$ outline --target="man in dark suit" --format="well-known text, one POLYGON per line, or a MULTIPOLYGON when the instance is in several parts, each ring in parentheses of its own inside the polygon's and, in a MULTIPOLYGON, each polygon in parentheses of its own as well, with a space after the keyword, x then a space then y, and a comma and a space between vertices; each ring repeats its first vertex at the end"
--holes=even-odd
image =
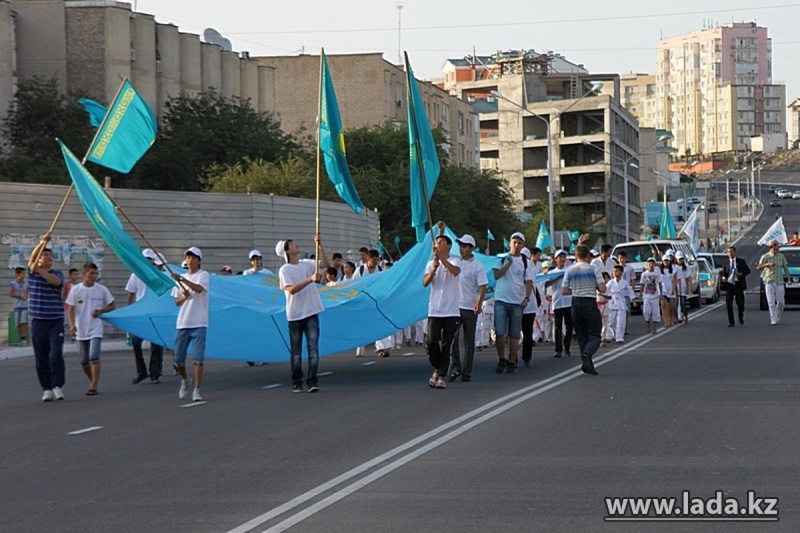
POLYGON ((730 260, 723 266, 723 282, 727 282, 726 299, 726 304, 728 315, 729 323, 728 327, 734 327, 734 322, 733 303, 735 298, 738 312, 740 326, 744 324, 744 308, 745 300, 744 293, 747 288, 746 281, 746 277, 751 272, 745 260, 736 257, 736 248, 732 246, 727 249, 727 254, 730 260))

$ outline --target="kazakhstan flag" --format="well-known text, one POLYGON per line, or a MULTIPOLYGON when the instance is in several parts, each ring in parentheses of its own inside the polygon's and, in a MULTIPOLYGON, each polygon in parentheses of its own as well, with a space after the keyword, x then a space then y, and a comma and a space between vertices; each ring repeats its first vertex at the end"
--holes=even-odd
POLYGON ((147 104, 135 90, 128 79, 124 80, 116 97, 98 130, 88 152, 87 160, 122 173, 128 173, 154 142, 157 134, 157 120, 147 104))
POLYGON ((361 213, 364 207, 354 186, 346 159, 346 153, 342 122, 337 100, 326 57, 323 50, 321 54, 321 76, 319 120, 319 133, 320 149, 324 156, 325 167, 330 179, 342 200, 346 203, 357 213, 361 213))
POLYGON ((125 231, 115 212, 115 207, 102 188, 75 156, 60 140, 59 142, 66 165, 81 203, 90 221, 99 234, 124 264, 135 274, 154 292, 160 296, 175 286, 174 281, 168 276, 151 265, 147 259, 142 256, 139 247, 125 231))
POLYGON ((428 221, 428 210, 427 206, 434 192, 441 169, 431 129, 425 111, 425 107, 407 55, 405 53, 408 128, 409 134, 410 160, 410 186, 412 221, 412 227, 416 228, 417 241, 421 242, 426 234, 425 225, 428 221), (423 179, 425 184, 423 189, 423 179))
POLYGON ((676 229, 668 206, 664 203, 663 207, 662 218, 660 226, 659 238, 665 239, 663 238, 673 239, 677 237, 676 229))

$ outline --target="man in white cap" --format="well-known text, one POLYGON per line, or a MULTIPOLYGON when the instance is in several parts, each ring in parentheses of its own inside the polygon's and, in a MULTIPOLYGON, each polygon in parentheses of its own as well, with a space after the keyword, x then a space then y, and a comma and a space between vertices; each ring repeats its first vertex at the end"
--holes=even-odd
POLYGON ((264 267, 263 266, 263 258, 261 253, 258 249, 254 249, 249 252, 249 260, 252 267, 244 271, 243 270, 243 275, 249 275, 258 274, 265 275, 272 274, 272 272, 264 267))
POLYGON ((771 325, 777 325, 780 321, 785 305, 785 289, 784 284, 790 281, 790 273, 788 263, 784 255, 779 252, 780 244, 777 240, 773 239, 768 243, 769 249, 759 260, 757 266, 757 270, 761 271, 761 276, 764 283, 765 290, 770 316, 771 325))
POLYGON ((532 297, 534 277, 532 273, 534 269, 528 268, 528 260, 520 253, 526 242, 523 233, 517 232, 511 235, 509 255, 501 259, 500 266, 492 268, 496 279, 495 300, 495 317, 496 347, 499 360, 496 369, 497 373, 512 373, 516 370, 521 332, 523 310, 529 303, 532 297), (505 359, 506 338, 508 338, 510 350, 509 359, 505 359))
POLYGON ((188 348, 191 342, 194 373, 194 390, 192 396, 192 401, 203 401, 199 390, 202 384, 207 330, 209 318, 209 299, 210 277, 208 272, 201 269, 202 251, 197 247, 192 246, 185 251, 185 261, 188 271, 182 275, 173 272, 172 276, 180 285, 172 290, 172 294, 179 309, 176 327, 176 336, 173 354, 174 366, 182 379, 178 399, 185 399, 193 379, 187 374, 185 364, 188 348))
MULTIPOLYGON (((130 335, 132 345, 134 353, 137 375, 132 380, 132 384, 137 384, 149 377, 152 384, 159 384, 162 373, 163 355, 163 347, 152 342, 150 344, 151 351, 149 365, 149 373, 143 357, 143 339, 134 335, 130 335)), ((140 301, 146 296, 147 286, 136 275, 132 273, 125 287, 127 293, 127 306, 140 301)), ((147 248, 141 252, 157 269, 161 270, 165 262, 162 255, 154 253, 151 249, 147 248)))
MULTIPOLYGON (((305 335, 308 356, 308 372, 306 380, 309 394, 318 392, 319 336, 320 332, 319 315, 324 308, 317 286, 321 281, 316 260, 300 259, 301 249, 292 239, 277 242, 275 249, 276 254, 287 262, 278 270, 280 289, 286 293, 286 313, 290 338, 292 393, 303 393, 302 340, 305 335)), ((326 268, 331 265, 318 233, 314 238, 323 258, 322 267, 326 268)))
MULTIPOLYGON (((548 283, 548 294, 552 304, 555 330, 555 358, 561 358, 564 352, 567 356, 571 356, 570 350, 574 327, 571 313, 572 299, 571 295, 563 294, 561 290, 563 281, 563 276, 555 279, 548 283)), ((551 269, 551 273, 564 273, 567 269, 566 265, 567 253, 564 249, 559 249, 554 253, 555 268, 551 269)))
POLYGON ((476 246, 476 240, 470 235, 466 234, 455 241, 458 245, 461 258, 461 271, 458 277, 460 288, 459 311, 460 315, 459 328, 453 344, 450 369, 448 378, 452 383, 460 374, 462 382, 470 382, 473 364, 475 347, 475 337, 478 317, 481 312, 488 282, 485 270, 482 264, 476 260, 473 253, 476 246), (463 336, 464 342, 464 359, 462 364, 460 357, 460 340, 463 336))

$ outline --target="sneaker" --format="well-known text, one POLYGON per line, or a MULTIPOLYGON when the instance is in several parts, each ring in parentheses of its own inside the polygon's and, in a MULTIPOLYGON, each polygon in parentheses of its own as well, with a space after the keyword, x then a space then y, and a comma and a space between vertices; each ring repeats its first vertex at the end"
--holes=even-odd
POLYGON ((191 377, 187 377, 187 379, 181 381, 181 386, 179 392, 179 399, 185 399, 188 394, 189 387, 192 382, 192 378, 191 377))
POLYGON ((317 384, 310 384, 308 388, 308 392, 311 393, 315 393, 319 391, 320 390, 317 384))
POLYGON ((505 371, 509 374, 514 373, 517 367, 517 365, 516 364, 509 361, 510 362, 507 362, 505 371))
POLYGON ((530 367, 531 365, 531 361, 529 360, 523 360, 524 366, 526 367, 530 367))
POLYGON ((452 372, 448 377, 448 381, 450 382, 454 382, 461 374, 461 372, 452 372))
POLYGON ((506 368, 506 364, 507 364, 505 359, 500 359, 496 368, 496 373, 501 374, 505 372, 506 368))
POLYGON ((195 402, 203 401, 203 399, 200 393, 199 389, 195 388, 192 395, 192 401, 195 402))
POLYGON ((441 377, 439 377, 436 382, 435 384, 435 388, 438 389, 443 389, 447 388, 445 380, 441 377))
POLYGON ((45 390, 42 397, 42 401, 45 402, 52 402, 54 399, 54 395, 52 390, 45 390))
POLYGON ((303 392, 303 388, 302 384, 298 383, 294 383, 292 387, 292 392, 295 393, 299 393, 303 392))
POLYGON ((64 400, 64 395, 63 391, 61 387, 54 387, 52 390, 52 394, 56 401, 57 400, 64 400))
POLYGON ((556 358, 561 358, 562 356, 562 352, 556 352, 553 357, 556 358))
POLYGON ((463 382, 471 382, 471 376, 467 375, 462 375, 461 380, 463 382))

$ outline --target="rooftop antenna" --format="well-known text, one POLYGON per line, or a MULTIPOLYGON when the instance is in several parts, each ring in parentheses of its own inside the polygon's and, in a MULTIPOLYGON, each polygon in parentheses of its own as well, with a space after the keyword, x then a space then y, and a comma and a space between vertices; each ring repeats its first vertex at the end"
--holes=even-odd
POLYGON ((232 44, 230 40, 224 37, 215 29, 210 27, 205 29, 203 33, 204 39, 206 43, 218 45, 222 51, 232 51, 232 44))
POLYGON ((395 5, 398 11, 398 41, 397 46, 398 60, 398 64, 402 64, 403 60, 401 52, 401 40, 402 18, 402 12, 404 5, 399 2, 395 5))

